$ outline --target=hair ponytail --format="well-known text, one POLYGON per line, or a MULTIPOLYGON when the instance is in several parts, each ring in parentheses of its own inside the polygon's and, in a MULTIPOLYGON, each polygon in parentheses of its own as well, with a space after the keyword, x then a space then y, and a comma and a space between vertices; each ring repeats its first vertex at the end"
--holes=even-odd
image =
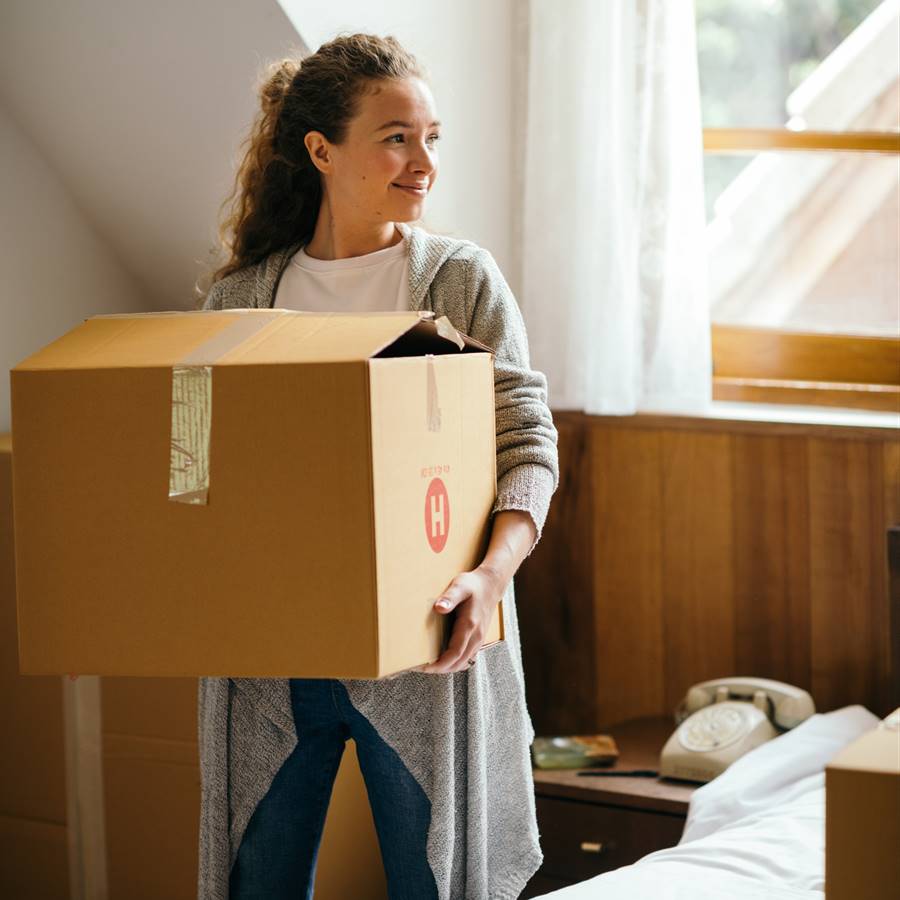
MULTIPOLYGON (((303 139, 309 130, 320 131, 333 144, 343 143, 350 122, 357 112, 360 96, 370 82, 381 79, 415 77, 427 79, 425 71, 394 37, 357 34, 340 36, 321 46, 316 53, 304 58, 288 58, 267 65, 258 89, 260 108, 241 149, 246 148, 231 191, 219 211, 227 210, 218 229, 218 240, 228 257, 226 262, 212 273, 211 285, 235 271, 257 263, 277 250, 312 239, 322 199, 321 175, 310 158, 303 139)), ((198 286, 199 306, 206 292, 198 286)))

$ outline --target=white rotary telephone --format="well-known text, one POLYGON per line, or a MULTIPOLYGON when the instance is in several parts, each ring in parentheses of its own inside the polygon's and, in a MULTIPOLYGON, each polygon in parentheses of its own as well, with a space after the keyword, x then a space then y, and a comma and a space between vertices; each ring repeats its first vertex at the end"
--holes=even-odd
POLYGON ((662 750, 659 776, 707 783, 720 774, 734 761, 764 742, 797 725, 815 713, 814 701, 803 689, 772 680, 747 677, 733 677, 703 682, 691 688, 675 712, 676 729, 662 750))

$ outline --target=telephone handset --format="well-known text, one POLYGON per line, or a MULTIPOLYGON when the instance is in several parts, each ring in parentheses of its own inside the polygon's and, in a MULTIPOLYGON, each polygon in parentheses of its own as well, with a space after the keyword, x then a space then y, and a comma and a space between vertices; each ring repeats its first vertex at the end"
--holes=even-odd
POLYGON ((748 677, 732 677, 703 682, 691 688, 675 712, 676 729, 661 752, 660 776, 708 783, 737 759, 764 742, 801 723, 815 712, 814 700, 803 689, 772 680, 748 677))

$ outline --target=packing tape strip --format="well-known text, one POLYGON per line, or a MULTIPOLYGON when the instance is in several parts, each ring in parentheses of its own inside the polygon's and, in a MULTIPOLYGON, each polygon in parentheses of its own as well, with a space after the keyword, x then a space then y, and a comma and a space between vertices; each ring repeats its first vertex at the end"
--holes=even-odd
POLYGON ((426 398, 426 426, 429 431, 435 432, 439 432, 441 427, 441 417, 433 354, 427 354, 427 375, 426 398))
POLYGON ((170 436, 169 500, 182 503, 205 505, 208 499, 209 479, 209 457, 212 395, 212 366, 185 366, 177 365, 172 368, 171 425, 170 436))
MULTIPOLYGON (((434 354, 427 354, 426 418, 426 426, 429 431, 436 432, 440 431, 441 425, 441 416, 434 360, 434 354)), ((461 351, 465 348, 465 343, 457 330, 445 315, 433 320, 437 331, 440 336, 455 343, 461 351)))
POLYGON ((272 316, 248 316, 238 318, 227 327, 188 353, 172 367, 172 384, 170 430, 169 500, 194 505, 207 505, 210 482, 210 441, 213 385, 212 380, 213 365, 225 354, 271 323, 272 316))

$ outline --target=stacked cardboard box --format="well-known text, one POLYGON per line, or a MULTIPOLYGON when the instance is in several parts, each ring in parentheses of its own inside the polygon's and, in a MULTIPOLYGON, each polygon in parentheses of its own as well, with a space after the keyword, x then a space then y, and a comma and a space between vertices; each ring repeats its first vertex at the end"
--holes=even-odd
POLYGON ((26 900, 66 900, 70 896, 67 856, 67 803, 66 799, 63 694, 60 676, 22 676, 18 669, 11 464, 11 435, 0 435, 0 706, 4 717, 3 738, 0 742, 0 846, 0 896, 26 900))
POLYGON ((873 729, 859 737, 832 759, 826 768, 826 900, 894 900, 900 892, 900 708, 873 729))

